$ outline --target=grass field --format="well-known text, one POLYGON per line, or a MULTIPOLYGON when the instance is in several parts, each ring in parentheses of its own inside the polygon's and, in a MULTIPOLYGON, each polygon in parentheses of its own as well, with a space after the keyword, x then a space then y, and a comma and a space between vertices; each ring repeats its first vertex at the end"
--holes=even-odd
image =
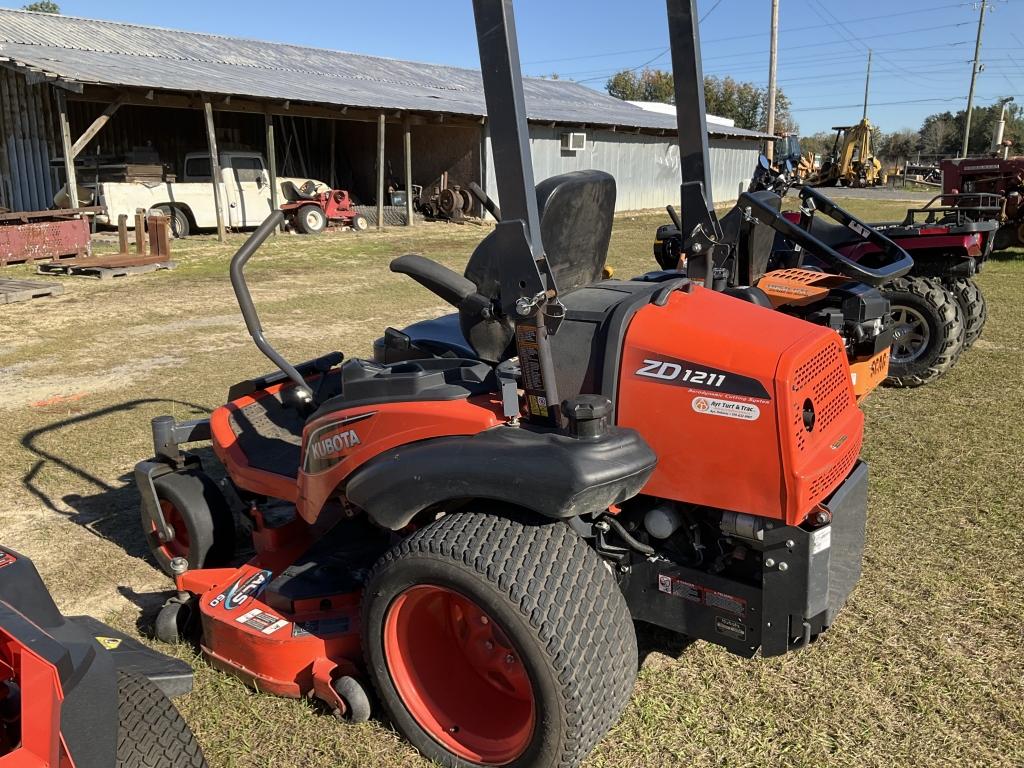
MULTIPOLYGON (((644 633, 640 640, 648 652, 626 714, 589 759, 587 766, 1018 766, 1024 764, 1024 612, 1020 597, 1024 583, 1024 354, 1024 253, 1008 252, 988 264, 978 280, 989 301, 990 317, 983 337, 950 374, 923 390, 880 389, 868 399, 866 457, 873 469, 864 577, 836 626, 810 650, 780 658, 742 660, 703 642, 683 647, 663 635, 644 633)), ((147 625, 171 584, 145 557, 131 472, 135 461, 150 454, 149 419, 164 412, 183 419, 220 405, 229 384, 269 369, 247 338, 227 280, 227 258, 243 238, 235 235, 227 247, 205 237, 174 244, 177 270, 105 283, 68 279, 62 297, 0 307, 0 541, 32 557, 65 612, 95 614, 130 632, 147 625)), ((330 233, 318 238, 280 236, 254 259, 248 274, 269 337, 294 361, 335 349, 364 357, 383 328, 433 316, 444 308, 426 290, 386 270, 390 257, 416 250, 460 270, 485 228, 431 224, 409 232, 330 233)), ((259 695, 204 664, 185 647, 160 647, 195 663, 195 691, 178 702, 214 766, 418 766, 426 764, 383 722, 341 726, 311 704, 259 695)), ((641 214, 617 218, 610 261, 620 277, 651 269, 650 237, 663 215, 641 214)), ((843 200, 864 218, 895 219, 906 204, 843 200)), ((4 276, 29 277, 28 267, 4 269, 4 276)))

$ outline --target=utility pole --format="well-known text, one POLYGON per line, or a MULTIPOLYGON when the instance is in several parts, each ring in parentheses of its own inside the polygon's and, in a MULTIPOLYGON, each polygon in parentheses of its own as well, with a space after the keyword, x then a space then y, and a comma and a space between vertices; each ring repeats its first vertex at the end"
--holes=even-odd
POLYGON ((872 57, 872 50, 869 49, 865 84, 864 101, 862 120, 867 120, 867 114, 869 91, 872 57))
MULTIPOLYGON (((775 123, 777 80, 777 52, 778 30, 779 0, 772 0, 771 7, 770 50, 767 107, 767 121, 766 132, 772 136, 775 132, 775 123)), ((774 160, 774 140, 769 139, 767 143, 766 154, 769 160, 774 160)))
POLYGON ((962 146, 961 157, 966 157, 968 153, 968 146, 970 134, 976 78, 979 71, 979 61, 983 27, 985 11, 987 10, 987 0, 981 0, 980 5, 975 51, 972 63, 972 74, 969 89, 964 132, 962 146))

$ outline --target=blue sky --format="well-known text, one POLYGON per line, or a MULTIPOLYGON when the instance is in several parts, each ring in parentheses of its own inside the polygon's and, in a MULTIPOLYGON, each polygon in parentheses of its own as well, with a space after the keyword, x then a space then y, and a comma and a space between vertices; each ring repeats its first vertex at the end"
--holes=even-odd
MULTIPOLYGON (((843 0, 780 0, 780 85, 789 96, 802 132, 809 133, 860 119, 868 46, 875 50, 868 116, 885 131, 917 126, 928 113, 965 108, 978 16, 977 3, 951 0, 843 0)), ((334 4, 297 4, 252 0, 243 4, 195 0, 144 3, 137 0, 61 0, 64 13, 464 66, 478 66, 469 0, 399 0, 334 4)), ((644 65, 669 67, 664 3, 659 0, 518 0, 516 7, 522 58, 526 74, 559 73, 601 90, 611 71, 644 65)), ((767 79, 769 0, 699 0, 705 73, 765 83, 767 79)), ((986 16, 982 56, 986 69, 979 77, 976 104, 986 105, 1009 94, 1024 102, 1024 0, 988 0, 993 9, 986 16)))

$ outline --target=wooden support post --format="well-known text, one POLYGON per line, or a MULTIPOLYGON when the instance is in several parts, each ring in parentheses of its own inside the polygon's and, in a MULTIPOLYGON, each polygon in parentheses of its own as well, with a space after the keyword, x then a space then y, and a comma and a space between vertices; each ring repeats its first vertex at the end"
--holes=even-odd
POLYGON ((127 227, 127 214, 121 213, 118 217, 118 236, 119 254, 127 254, 129 250, 127 227))
POLYGON ((76 209, 80 207, 77 189, 77 180, 75 171, 73 146, 71 140, 70 127, 67 110, 67 103, 64 91, 59 86, 56 90, 65 171, 66 183, 66 189, 71 208, 76 209))
MULTIPOLYGON (((279 206, 277 172, 276 151, 273 116, 268 110, 264 116, 265 120, 266 138, 266 155, 268 167, 270 190, 271 209, 276 211, 279 206)), ((275 234, 280 231, 279 227, 274 230, 275 234)))
POLYGON ((74 143, 71 150, 73 158, 78 156, 81 152, 88 144, 110 120, 119 108, 128 98, 128 94, 122 94, 112 103, 107 106, 101 115, 96 118, 93 122, 74 143))
POLYGON ((146 224, 145 209, 137 207, 135 215, 135 248, 137 256, 145 256, 146 252, 146 246, 145 242, 146 234, 146 224))
POLYGON ((385 182, 385 138, 386 118, 384 113, 380 113, 378 118, 377 157, 377 230, 383 229, 385 182))
POLYGON ((413 207, 412 172, 411 139, 411 122, 408 114, 405 114, 403 122, 403 144, 404 166, 404 180, 406 196, 406 226, 413 226, 414 222, 413 207))
POLYGON ((224 214, 220 192, 222 182, 216 138, 212 105, 208 97, 203 97, 206 128, 210 161, 218 236, 220 243, 226 240, 224 214))
POLYGON ((329 158, 329 183, 332 189, 337 188, 336 165, 336 120, 330 119, 330 135, 329 158))

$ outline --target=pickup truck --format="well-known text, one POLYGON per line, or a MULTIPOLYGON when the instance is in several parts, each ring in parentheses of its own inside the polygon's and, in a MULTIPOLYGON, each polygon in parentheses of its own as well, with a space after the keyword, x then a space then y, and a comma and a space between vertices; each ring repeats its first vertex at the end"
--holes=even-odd
MULTIPOLYGON (((209 154, 205 152, 186 153, 181 181, 161 182, 102 182, 82 185, 92 192, 92 204, 105 207, 106 213, 96 217, 97 225, 116 226, 121 213, 127 214, 129 227, 133 226, 135 213, 138 208, 160 210, 171 218, 171 230, 176 237, 185 237, 192 231, 216 228, 216 212, 209 154)), ((220 155, 221 181, 218 186, 226 226, 235 229, 256 228, 271 211, 270 179, 263 157, 259 152, 221 151, 220 155)), ((278 205, 296 199, 296 189, 308 183, 307 179, 278 177, 278 205)), ((313 181, 316 188, 329 189, 325 183, 313 181)))

